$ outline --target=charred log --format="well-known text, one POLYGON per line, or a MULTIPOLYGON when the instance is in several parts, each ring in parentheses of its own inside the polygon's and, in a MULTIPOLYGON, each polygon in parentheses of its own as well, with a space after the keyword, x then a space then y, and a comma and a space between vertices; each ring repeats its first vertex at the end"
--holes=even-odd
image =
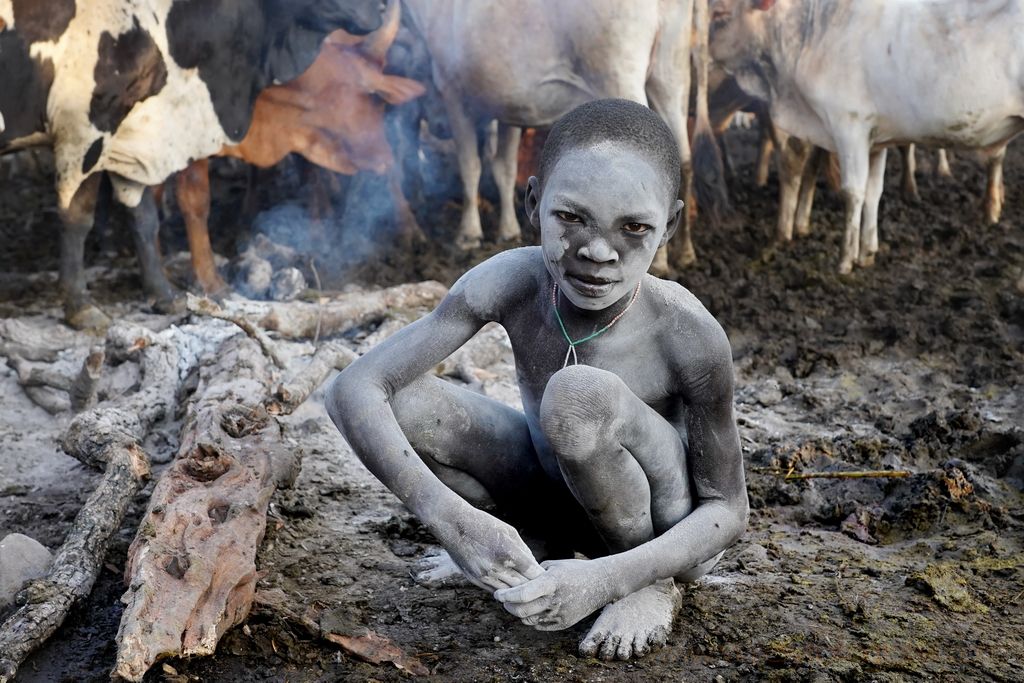
POLYGON ((178 457, 158 482, 137 535, 130 548, 126 569, 126 607, 117 637, 118 651, 115 674, 139 682, 153 663, 164 657, 212 654, 225 631, 244 620, 252 606, 257 576, 255 556, 266 527, 268 502, 276 487, 292 483, 300 465, 295 449, 285 443, 280 425, 263 407, 275 380, 273 369, 252 340, 239 334, 224 341, 211 361, 200 367, 200 382, 186 415, 178 457))

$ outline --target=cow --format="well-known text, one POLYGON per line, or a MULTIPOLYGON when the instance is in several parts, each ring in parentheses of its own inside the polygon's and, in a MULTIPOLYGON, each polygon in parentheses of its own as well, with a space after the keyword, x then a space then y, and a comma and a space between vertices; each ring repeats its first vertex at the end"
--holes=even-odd
MULTIPOLYGON (((500 121, 493 170, 500 194, 499 240, 515 240, 521 236, 514 205, 517 151, 522 127, 546 127, 575 106, 598 97, 620 97, 647 104, 664 118, 676 136, 684 166, 683 191, 688 196, 692 177, 691 155, 686 129, 690 75, 691 27, 698 36, 707 36, 707 0, 638 0, 626 3, 615 0, 568 0, 556 3, 533 0, 499 3, 480 3, 473 0, 406 0, 406 9, 431 53, 433 79, 443 97, 456 146, 464 199, 457 243, 466 248, 478 245, 482 237, 478 198, 481 167, 478 130, 480 121, 500 121)), ((706 104, 699 104, 698 149, 705 149, 720 164, 707 121, 706 104)), ((675 262, 683 266, 695 258, 689 235, 692 213, 688 212, 675 262)), ((707 52, 705 39, 698 41, 698 85, 706 95, 707 52)))
POLYGON ((84 274, 83 247, 91 225, 101 173, 110 174, 116 200, 130 209, 145 290, 161 310, 176 308, 175 294, 162 271, 156 240, 157 214, 150 189, 198 158, 204 158, 244 138, 250 123, 253 104, 260 91, 272 83, 293 80, 311 64, 324 37, 338 27, 360 36, 381 25, 380 0, 0 0, 0 110, 7 126, 0 136, 0 153, 41 144, 53 146, 59 211, 63 224, 59 278, 67 322, 76 327, 104 326, 110 320, 89 301, 84 274))
MULTIPOLYGON (((314 63, 295 80, 265 88, 256 100, 249 131, 239 144, 225 146, 218 154, 237 158, 264 169, 276 164, 294 151, 314 164, 340 174, 351 175, 360 170, 387 175, 389 189, 396 208, 401 235, 408 240, 423 236, 401 188, 401 179, 384 128, 384 104, 401 104, 425 93, 424 85, 414 80, 384 73, 385 57, 399 29, 401 9, 399 0, 389 0, 382 27, 367 36, 358 38, 340 29, 327 36, 314 63)), ((208 233, 210 198, 207 159, 198 160, 176 177, 176 193, 186 226, 194 271, 201 287, 208 293, 218 293, 227 288, 215 269, 208 233)))
MULTIPOLYGON (((710 44, 712 57, 735 75, 742 89, 769 102, 772 122, 786 137, 778 152, 790 157, 789 171, 799 177, 815 144, 838 155, 846 222, 838 271, 849 274, 855 265, 871 266, 878 248, 877 223, 887 146, 915 142, 947 147, 978 149, 994 155, 1024 128, 1024 80, 1020 76, 1024 45, 1018 39, 1024 29, 1024 0, 996 0, 912 2, 905 0, 713 0, 710 44)), ((779 210, 793 211, 795 200, 779 210)))

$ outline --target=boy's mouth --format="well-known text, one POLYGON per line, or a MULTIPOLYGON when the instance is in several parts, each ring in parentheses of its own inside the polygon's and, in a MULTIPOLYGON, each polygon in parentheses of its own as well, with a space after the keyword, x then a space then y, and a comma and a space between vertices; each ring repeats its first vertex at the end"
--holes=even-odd
POLYGON ((617 280, 590 275, 566 272, 565 277, 568 283, 576 290, 582 294, 589 297, 600 297, 609 293, 617 283, 617 280))

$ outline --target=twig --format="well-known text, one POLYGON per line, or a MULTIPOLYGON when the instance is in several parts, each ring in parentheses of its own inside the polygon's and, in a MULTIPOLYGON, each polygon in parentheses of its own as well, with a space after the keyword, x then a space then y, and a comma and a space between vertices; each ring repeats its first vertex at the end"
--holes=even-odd
POLYGON ((265 354, 281 369, 285 369, 287 364, 278 351, 275 344, 263 330, 247 319, 239 315, 234 315, 226 312, 216 303, 205 297, 198 297, 189 293, 187 297, 187 308, 190 312, 231 322, 237 326, 258 343, 265 354))
POLYGON ((315 333, 312 343, 316 348, 321 332, 323 315, 322 294, 322 286, 318 271, 315 265, 315 258, 311 256, 309 263, 312 274, 313 274, 314 282, 317 292, 317 317, 315 333))
POLYGON ((786 480, 821 478, 851 479, 856 478, 904 478, 912 476, 914 472, 903 470, 874 470, 852 471, 812 472, 795 472, 791 469, 787 471, 775 468, 756 468, 750 468, 751 472, 779 476, 786 480))

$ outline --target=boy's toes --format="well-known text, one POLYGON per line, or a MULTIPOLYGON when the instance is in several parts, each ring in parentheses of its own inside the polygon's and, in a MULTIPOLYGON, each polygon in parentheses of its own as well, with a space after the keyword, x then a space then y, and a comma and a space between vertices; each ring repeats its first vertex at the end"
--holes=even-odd
MULTIPOLYGON (((634 644, 635 638, 631 635, 627 635, 622 637, 621 641, 617 650, 616 655, 618 659, 623 661, 628 660, 634 655, 634 644)), ((637 636, 638 640, 642 636, 637 636)))
POLYGON ((594 630, 589 633, 580 644, 579 651, 582 656, 588 657, 592 657, 596 656, 598 649, 604 641, 607 634, 603 631, 598 631, 594 630))
POLYGON ((617 634, 610 634, 604 641, 598 652, 598 658, 605 661, 610 661, 614 659, 618 649, 621 640, 621 636, 617 634))
POLYGON ((447 552, 440 549, 436 554, 429 555, 415 562, 413 568, 413 578, 418 584, 430 587, 435 587, 443 585, 465 585, 471 583, 447 552))

